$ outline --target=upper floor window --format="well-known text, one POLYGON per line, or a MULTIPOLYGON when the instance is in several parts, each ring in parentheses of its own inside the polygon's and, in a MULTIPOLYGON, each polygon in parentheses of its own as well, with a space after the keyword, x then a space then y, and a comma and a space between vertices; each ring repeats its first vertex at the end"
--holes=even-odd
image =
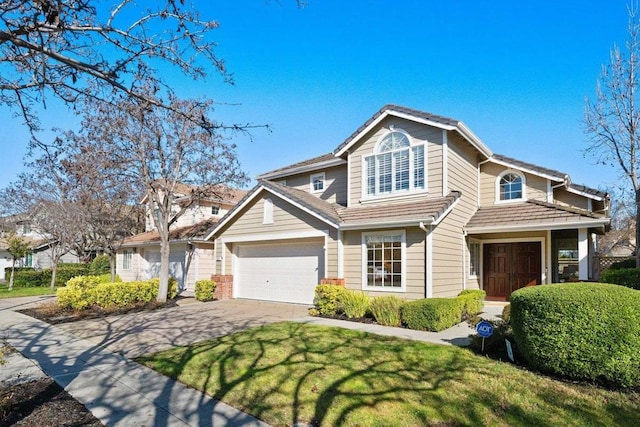
POLYGON ((375 154, 368 156, 364 158, 365 194, 369 196, 381 195, 416 190, 422 190, 426 189, 425 168, 425 144, 412 145, 408 134, 399 130, 392 130, 379 141, 375 154))
POLYGON ((312 194, 313 193, 317 192, 321 192, 324 190, 325 184, 325 175, 324 173, 321 173, 317 174, 311 175, 310 180, 310 185, 312 194))
POLYGON ((507 172, 498 177, 498 183, 499 201, 521 200, 524 199, 524 177, 518 173, 512 172, 507 172))
POLYGON ((214 215, 219 215, 220 211, 220 206, 214 205, 212 206, 211 207, 211 214, 214 215))

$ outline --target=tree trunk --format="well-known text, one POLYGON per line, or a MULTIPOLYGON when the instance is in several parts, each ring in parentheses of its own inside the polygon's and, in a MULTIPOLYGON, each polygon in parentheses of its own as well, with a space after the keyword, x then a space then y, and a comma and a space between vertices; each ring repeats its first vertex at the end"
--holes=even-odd
POLYGON ((112 283, 115 282, 116 270, 116 259, 117 253, 113 252, 109 252, 110 270, 110 279, 112 283))
POLYGON ((14 280, 15 260, 16 259, 13 259, 12 264, 10 279, 9 283, 8 290, 11 291, 13 290, 14 280))
POLYGON ((169 263, 170 247, 168 239, 168 232, 165 240, 164 236, 161 237, 161 260, 159 280, 160 280, 157 302, 166 302, 168 293, 169 281, 169 263))
POLYGON ((51 272, 51 282, 50 287, 51 291, 55 291, 56 276, 57 270, 57 262, 53 262, 55 263, 52 263, 51 272))
POLYGON ((640 226, 639 228, 640 222, 640 187, 635 190, 636 213, 635 230, 635 251, 636 267, 640 267, 640 226))

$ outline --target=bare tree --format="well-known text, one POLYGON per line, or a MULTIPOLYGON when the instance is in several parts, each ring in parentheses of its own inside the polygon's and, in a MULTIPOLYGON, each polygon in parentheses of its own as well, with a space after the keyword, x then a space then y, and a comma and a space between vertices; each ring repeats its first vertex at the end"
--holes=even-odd
MULTIPOLYGON (((211 126, 208 117, 211 112, 212 102, 208 100, 181 100, 171 96, 166 103, 170 108, 159 108, 157 102, 148 102, 130 98, 124 99, 114 108, 102 103, 90 102, 83 107, 85 112, 80 131, 66 133, 63 141, 76 152, 92 152, 96 163, 100 163, 108 175, 115 175, 129 181, 132 186, 142 188, 155 225, 160 235, 161 251, 160 282, 158 301, 165 301, 167 296, 169 273, 169 229, 186 210, 194 204, 212 197, 225 198, 228 185, 242 186, 248 180, 237 161, 235 144, 215 126, 211 126)), ((148 93, 145 97, 154 97, 154 93, 148 93)))
POLYGON ((154 103, 140 89, 140 82, 154 80, 160 87, 165 84, 154 66, 170 65, 192 79, 204 78, 212 67, 230 81, 224 62, 216 56, 215 42, 210 39, 212 30, 218 27, 217 21, 202 19, 193 2, 169 0, 149 3, 121 0, 97 4, 88 0, 42 0, 30 2, 19 0, 8 0, 0 3, 0 103, 16 108, 16 113, 22 115, 32 131, 40 128, 34 106, 45 105, 48 95, 70 104, 85 96, 110 101, 114 95, 129 97, 154 103))
MULTIPOLYGON (((640 23, 637 17, 637 5, 628 5, 628 39, 626 40, 624 53, 615 44, 610 53, 610 63, 604 66, 596 88, 596 100, 586 100, 584 124, 585 132, 590 139, 590 144, 586 152, 596 158, 598 162, 610 165, 618 169, 622 177, 632 192, 635 205, 635 242, 640 241, 640 183, 639 179, 640 167, 640 105, 638 97, 640 48, 640 23)), ((636 265, 640 268, 640 251, 636 251, 636 265)))

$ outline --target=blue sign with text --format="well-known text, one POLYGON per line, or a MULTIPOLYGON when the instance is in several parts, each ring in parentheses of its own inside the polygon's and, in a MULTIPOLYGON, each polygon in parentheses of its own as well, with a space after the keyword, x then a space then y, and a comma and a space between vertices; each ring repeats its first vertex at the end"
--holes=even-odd
POLYGON ((479 335, 484 338, 490 337, 493 333, 494 329, 492 324, 489 322, 485 320, 483 320, 476 325, 476 330, 478 334, 479 335))

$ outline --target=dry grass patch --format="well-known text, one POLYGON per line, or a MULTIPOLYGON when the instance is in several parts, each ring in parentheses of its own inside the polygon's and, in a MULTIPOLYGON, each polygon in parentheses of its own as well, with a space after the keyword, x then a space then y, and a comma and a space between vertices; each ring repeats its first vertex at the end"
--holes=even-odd
POLYGON ((247 412, 273 425, 290 425, 299 421, 314 425, 376 426, 417 425, 568 426, 572 425, 631 426, 640 425, 639 400, 636 394, 610 391, 590 386, 569 384, 542 377, 507 364, 493 361, 457 347, 439 346, 380 336, 344 329, 285 322, 252 329, 195 345, 177 348, 138 360, 165 374, 247 412))

